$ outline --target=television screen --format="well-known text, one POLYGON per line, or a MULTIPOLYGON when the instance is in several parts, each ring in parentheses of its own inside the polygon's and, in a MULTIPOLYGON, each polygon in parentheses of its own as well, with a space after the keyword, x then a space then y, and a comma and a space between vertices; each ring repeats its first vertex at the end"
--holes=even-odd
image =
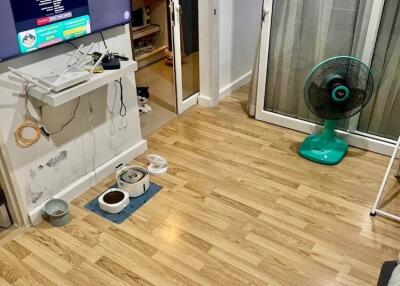
POLYGON ((131 0, 22 0, 0 0, 0 61, 28 53, 40 49, 106 29, 114 26, 121 25, 129 22, 131 18, 131 0))

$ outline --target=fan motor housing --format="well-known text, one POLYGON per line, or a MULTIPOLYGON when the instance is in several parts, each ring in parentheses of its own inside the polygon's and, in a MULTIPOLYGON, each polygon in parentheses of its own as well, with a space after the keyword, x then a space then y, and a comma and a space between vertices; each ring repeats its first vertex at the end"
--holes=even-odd
POLYGON ((331 96, 334 101, 339 103, 344 102, 348 99, 350 95, 350 91, 349 90, 346 86, 337 86, 332 92, 331 96))
POLYGON ((329 89, 331 90, 331 96, 333 101, 338 103, 342 103, 346 101, 349 98, 350 94, 350 90, 347 88, 345 80, 342 76, 336 74, 334 75, 330 75, 326 80, 324 85, 329 89))

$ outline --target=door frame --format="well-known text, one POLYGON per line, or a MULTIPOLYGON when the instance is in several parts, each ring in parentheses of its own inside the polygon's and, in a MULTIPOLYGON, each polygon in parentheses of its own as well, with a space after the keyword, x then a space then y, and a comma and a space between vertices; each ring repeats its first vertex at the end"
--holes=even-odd
POLYGON ((218 4, 219 0, 199 0, 199 34, 200 62, 200 95, 198 99, 198 104, 208 107, 212 107, 219 104, 220 85, 219 52, 219 13, 218 4))
MULTIPOLYGON (((320 125, 269 111, 264 110, 266 85, 268 68, 268 61, 270 42, 271 28, 273 9, 273 4, 275 0, 264 0, 263 9, 263 17, 260 48, 259 55, 260 59, 258 84, 257 89, 256 112, 256 119, 309 134, 312 134, 322 129, 320 125)), ((396 142, 393 140, 358 131, 357 129, 360 116, 358 115, 350 119, 349 130, 345 131, 337 130, 338 135, 346 138, 349 144, 353 146, 386 155, 391 155, 396 142)), ((385 0, 374 0, 370 21, 367 33, 366 42, 362 58, 363 61, 370 65, 372 60, 383 11, 385 0)))
POLYGON ((197 93, 184 100, 183 95, 183 84, 182 67, 182 63, 181 24, 181 19, 180 14, 182 9, 179 0, 171 0, 170 9, 173 9, 172 30, 174 58, 175 89, 176 95, 176 110, 178 114, 182 114, 184 112, 188 109, 197 104, 199 93, 197 93))
MULTIPOLYGON (((219 71, 204 63, 215 61, 213 53, 210 53, 209 47, 213 47, 214 49, 210 48, 215 51, 215 46, 218 42, 214 40, 215 33, 209 33, 209 29, 205 29, 202 25, 206 22, 209 23, 209 27, 213 30, 216 28, 216 23, 214 15, 210 11, 208 7, 213 7, 213 5, 209 6, 210 2, 212 5, 215 0, 198 0, 199 26, 199 54, 200 60, 199 71, 200 91, 194 94, 188 98, 184 99, 183 94, 182 58, 181 31, 181 21, 180 14, 181 6, 178 0, 171 0, 173 15, 172 27, 173 33, 174 59, 175 88, 176 96, 176 110, 178 114, 181 114, 201 101, 204 104, 205 94, 209 95, 210 103, 213 102, 214 93, 210 86, 214 86, 214 81, 219 78, 215 75, 219 71), (207 81, 208 84, 204 84, 203 76, 211 73, 212 82, 207 81)), ((218 96, 217 92, 214 96, 218 96)))
POLYGON ((200 91, 185 99, 183 97, 183 87, 181 41, 180 27, 181 23, 179 15, 180 7, 179 0, 169 0, 173 5, 174 13, 174 17, 172 25, 173 33, 174 57, 175 92, 176 94, 176 110, 178 114, 181 114, 198 103, 207 106, 214 106, 218 104, 219 100, 219 79, 218 34, 217 0, 198 0, 199 26, 199 61, 200 91), (174 40, 179 38, 179 41, 174 40))

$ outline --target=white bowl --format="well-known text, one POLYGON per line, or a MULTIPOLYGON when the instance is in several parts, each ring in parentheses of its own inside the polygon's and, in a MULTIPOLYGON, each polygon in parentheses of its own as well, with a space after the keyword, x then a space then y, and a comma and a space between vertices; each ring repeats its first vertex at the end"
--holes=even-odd
POLYGON ((119 213, 128 206, 130 201, 129 194, 126 192, 122 190, 116 188, 112 188, 107 191, 100 196, 98 200, 100 208, 101 209, 106 212, 113 214, 115 214, 119 213), (115 191, 115 195, 113 196, 109 193, 114 193, 115 191))

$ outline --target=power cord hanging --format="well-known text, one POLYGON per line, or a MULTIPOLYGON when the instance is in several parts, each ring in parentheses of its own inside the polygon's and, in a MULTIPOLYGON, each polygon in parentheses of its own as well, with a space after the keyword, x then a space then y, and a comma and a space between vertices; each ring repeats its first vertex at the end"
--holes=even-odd
POLYGON ((109 52, 108 47, 103 34, 104 33, 100 32, 100 35, 103 42, 104 47, 105 47, 108 52, 109 55, 111 53, 109 52))
POLYGON ((77 103, 74 109, 72 117, 66 122, 56 131, 52 132, 48 132, 45 128, 46 127, 42 127, 41 130, 47 137, 55 135, 63 131, 65 127, 66 127, 70 124, 71 124, 74 119, 75 119, 78 108, 80 104, 80 97, 78 97, 77 103))
POLYGON ((112 106, 110 108, 108 102, 107 103, 107 110, 109 113, 111 117, 110 135, 115 135, 116 131, 115 118, 115 107, 117 99, 117 94, 118 90, 117 83, 116 81, 113 82, 114 86, 114 94, 112 102, 112 106))
POLYGON ((122 81, 122 78, 118 79, 120 80, 116 80, 117 84, 118 82, 120 86, 120 101, 121 105, 120 110, 120 116, 124 118, 127 114, 127 108, 124 102, 124 93, 122 81))
POLYGON ((93 142, 92 157, 92 165, 95 181, 96 184, 98 180, 97 181, 96 164, 96 158, 97 154, 96 139, 94 125, 93 118, 94 120, 94 110, 90 96, 89 94, 87 98, 88 99, 89 113, 89 123, 90 125, 93 142))
POLYGON ((29 102, 29 83, 24 81, 23 87, 25 98, 25 104, 26 112, 24 116, 24 120, 20 126, 14 132, 16 145, 21 148, 28 148, 30 147, 39 141, 41 135, 41 131, 38 123, 36 119, 32 115, 29 110, 28 104, 29 102), (33 136, 29 138, 24 135, 24 131, 27 129, 33 129, 34 131, 33 136))

